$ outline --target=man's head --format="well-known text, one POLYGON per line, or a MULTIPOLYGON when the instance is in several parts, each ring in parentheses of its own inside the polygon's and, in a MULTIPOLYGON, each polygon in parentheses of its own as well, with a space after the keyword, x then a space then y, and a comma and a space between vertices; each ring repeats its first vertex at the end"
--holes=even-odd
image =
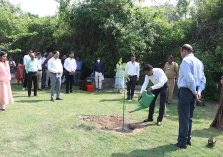
POLYGON ((136 58, 135 55, 132 55, 131 57, 131 61, 134 62, 135 62, 136 58))
POLYGON ((180 52, 181 50, 181 57, 183 58, 187 56, 189 54, 193 52, 193 50, 192 46, 188 44, 184 44, 181 48, 180 52))
POLYGON ((49 52, 48 57, 49 58, 53 57, 54 55, 54 53, 53 52, 49 52))
POLYGON ((34 50, 30 50, 26 53, 29 55, 34 52, 32 51, 34 50))
POLYGON ((97 63, 100 63, 100 58, 98 56, 97 61, 97 63))
POLYGON ((59 58, 60 52, 58 51, 54 51, 53 54, 54 54, 54 58, 57 59, 59 58))
POLYGON ((29 54, 32 61, 33 59, 34 61, 35 55, 35 54, 33 52, 29 54))
POLYGON ((48 55, 48 53, 46 51, 44 54, 44 57, 47 57, 48 55))
POLYGON ((74 53, 72 52, 70 52, 69 56, 70 58, 74 58, 74 53))
POLYGON ((41 53, 39 52, 37 52, 37 58, 40 59, 41 57, 41 53))
POLYGON ((151 76, 153 75, 153 67, 149 64, 145 64, 143 68, 143 72, 144 71, 146 75, 151 76))
POLYGON ((174 57, 172 55, 170 55, 167 60, 170 65, 173 61, 174 59, 174 57))

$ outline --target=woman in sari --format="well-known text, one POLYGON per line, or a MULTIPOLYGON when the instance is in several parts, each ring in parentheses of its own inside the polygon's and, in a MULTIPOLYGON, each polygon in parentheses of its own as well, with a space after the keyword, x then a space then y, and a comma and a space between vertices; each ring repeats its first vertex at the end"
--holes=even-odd
POLYGON ((119 90, 121 93, 121 89, 122 91, 125 87, 125 79, 124 81, 125 73, 125 64, 122 63, 122 58, 120 58, 118 63, 116 64, 116 68, 115 83, 115 88, 119 90))
POLYGON ((11 87, 10 82, 11 79, 10 70, 9 64, 7 60, 7 53, 4 51, 0 51, 0 111, 3 112, 5 111, 5 108, 7 104, 11 104, 13 100, 12 95, 11 87))

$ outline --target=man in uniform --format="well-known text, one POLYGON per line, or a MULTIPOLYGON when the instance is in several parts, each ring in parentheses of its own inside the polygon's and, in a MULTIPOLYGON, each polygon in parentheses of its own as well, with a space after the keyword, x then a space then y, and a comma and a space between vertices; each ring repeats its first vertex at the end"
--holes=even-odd
POLYGON ((177 81, 178 75, 178 64, 172 60, 174 60, 174 58, 171 54, 168 58, 168 60, 165 65, 164 67, 164 71, 168 79, 168 92, 166 101, 168 104, 172 102, 172 100, 175 84, 176 79, 177 81))

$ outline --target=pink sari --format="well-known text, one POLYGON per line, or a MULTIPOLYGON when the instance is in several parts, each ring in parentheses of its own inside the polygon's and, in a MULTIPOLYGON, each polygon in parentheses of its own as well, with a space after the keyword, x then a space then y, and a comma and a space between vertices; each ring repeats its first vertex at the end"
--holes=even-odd
POLYGON ((8 61, 4 62, 0 62, 0 108, 5 109, 5 105, 10 104, 13 102, 11 87, 10 80, 11 80, 10 69, 8 62, 8 61))

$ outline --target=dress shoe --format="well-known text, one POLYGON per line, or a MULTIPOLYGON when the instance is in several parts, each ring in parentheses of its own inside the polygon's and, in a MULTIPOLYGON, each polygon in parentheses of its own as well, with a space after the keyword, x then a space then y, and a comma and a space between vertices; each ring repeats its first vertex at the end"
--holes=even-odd
POLYGON ((64 99, 58 98, 55 99, 58 100, 62 100, 64 99))
POLYGON ((189 141, 188 140, 187 145, 190 145, 191 147, 191 141, 189 141))
POLYGON ((162 123, 161 122, 157 122, 157 126, 161 126, 162 123))
POLYGON ((181 149, 186 149, 188 147, 185 145, 181 145, 178 143, 172 145, 174 146, 181 149))

